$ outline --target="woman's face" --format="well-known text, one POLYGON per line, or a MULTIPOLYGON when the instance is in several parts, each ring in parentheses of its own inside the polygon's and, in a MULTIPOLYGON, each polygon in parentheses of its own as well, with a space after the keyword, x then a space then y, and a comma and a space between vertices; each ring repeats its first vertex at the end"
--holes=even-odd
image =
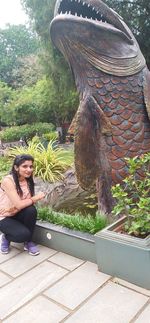
POLYGON ((21 165, 17 167, 16 165, 15 168, 18 173, 19 177, 23 179, 28 178, 32 175, 33 171, 33 162, 29 160, 25 161, 21 164, 21 165))

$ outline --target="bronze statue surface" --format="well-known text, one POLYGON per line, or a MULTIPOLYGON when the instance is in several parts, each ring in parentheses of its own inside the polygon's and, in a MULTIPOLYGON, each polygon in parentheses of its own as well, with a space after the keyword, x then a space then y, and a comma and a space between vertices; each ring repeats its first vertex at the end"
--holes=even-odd
POLYGON ((120 182, 129 173, 124 157, 133 157, 144 153, 150 151, 150 122, 148 116, 150 116, 150 73, 147 68, 145 61, 137 42, 131 31, 119 15, 100 0, 59 0, 56 2, 54 18, 51 24, 50 30, 53 43, 62 52, 69 64, 73 73, 78 91, 80 96, 80 104, 74 120, 75 128, 75 164, 77 177, 80 184, 84 189, 89 189, 97 179, 99 186, 99 199, 101 203, 101 208, 105 211, 110 211, 112 206, 111 185, 120 182))

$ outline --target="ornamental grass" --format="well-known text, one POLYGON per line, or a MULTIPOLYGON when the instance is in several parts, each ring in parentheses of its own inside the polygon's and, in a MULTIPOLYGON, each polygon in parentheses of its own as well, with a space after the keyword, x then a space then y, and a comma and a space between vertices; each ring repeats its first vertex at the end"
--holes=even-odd
POLYGON ((73 164, 74 157, 73 152, 72 150, 64 150, 64 149, 57 146, 56 145, 54 141, 50 141, 46 148, 44 146, 42 143, 36 143, 33 141, 29 142, 29 143, 27 147, 20 147, 10 148, 8 155, 13 158, 17 155, 22 154, 29 154, 33 156, 34 160, 34 175, 41 178, 45 181, 52 182, 54 182, 58 180, 63 179, 64 175, 63 175, 66 170, 73 164))

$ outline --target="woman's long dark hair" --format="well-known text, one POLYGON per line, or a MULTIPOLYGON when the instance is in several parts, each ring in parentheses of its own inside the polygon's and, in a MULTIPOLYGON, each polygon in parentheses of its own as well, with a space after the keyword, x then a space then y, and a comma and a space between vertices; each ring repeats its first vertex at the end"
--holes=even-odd
MULTIPOLYGON (((16 171, 14 166, 16 166, 18 167, 26 161, 30 161, 34 162, 34 158, 31 155, 27 154, 23 154, 21 155, 17 155, 14 160, 10 174, 12 175, 15 183, 18 194, 18 195, 22 197, 23 193, 19 183, 19 176, 17 171, 16 171)), ((30 193, 32 197, 34 194, 34 184, 33 177, 32 175, 28 178, 26 178, 30 193)))

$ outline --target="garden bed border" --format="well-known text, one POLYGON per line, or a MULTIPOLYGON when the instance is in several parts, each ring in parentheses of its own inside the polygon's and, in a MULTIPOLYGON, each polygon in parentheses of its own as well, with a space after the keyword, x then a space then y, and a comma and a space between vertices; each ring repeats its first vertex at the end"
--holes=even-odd
POLYGON ((56 250, 84 260, 93 262, 98 265, 98 270, 114 277, 117 277, 149 290, 150 288, 150 235, 144 239, 137 238, 127 235, 112 231, 119 224, 123 223, 126 219, 121 219, 101 230, 94 235, 70 229, 44 221, 37 221, 33 238, 34 242, 56 250))
POLYGON ((44 221, 37 221, 35 229, 33 238, 34 242, 64 253, 66 253, 75 257, 80 258, 84 260, 89 261, 96 263, 96 259, 95 240, 94 235, 70 229, 44 221))

